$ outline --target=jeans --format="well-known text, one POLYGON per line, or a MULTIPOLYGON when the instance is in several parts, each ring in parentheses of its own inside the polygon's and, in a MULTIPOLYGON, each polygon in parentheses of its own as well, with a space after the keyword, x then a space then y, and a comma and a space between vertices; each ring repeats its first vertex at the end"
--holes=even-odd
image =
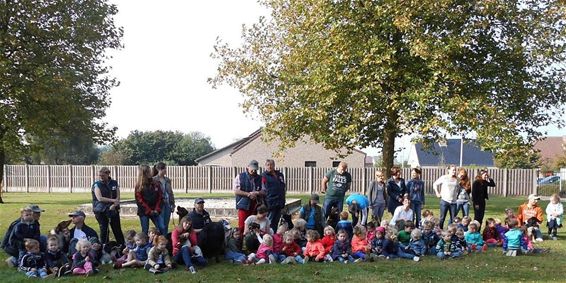
POLYGON ((273 209, 269 209, 268 217, 270 221, 270 226, 273 231, 273 232, 277 231, 278 226, 281 218, 281 209, 277 208, 273 209))
POLYGON ((366 253, 362 252, 363 251, 360 251, 353 253, 352 256, 354 259, 360 259, 365 260, 366 258, 366 253))
POLYGON ((468 216, 469 216, 469 202, 464 202, 466 203, 457 203, 456 212, 455 217, 461 210, 463 213, 463 217, 468 216))
POLYGON ((441 259, 452 258, 460 257, 462 254, 462 252, 458 251, 451 252, 451 254, 450 255, 446 255, 445 256, 444 251, 440 251, 438 252, 437 253, 437 257, 441 259))
POLYGON ((413 210, 415 217, 414 216, 415 222, 416 229, 420 227, 421 217, 422 203, 419 201, 414 201, 416 202, 411 202, 411 209, 413 210))
POLYGON ((417 255, 413 255, 415 254, 405 252, 405 249, 404 249, 400 247, 398 249, 398 253, 399 257, 407 259, 412 259, 417 255))
POLYGON ((108 230, 109 223, 113 232, 116 242, 121 245, 125 243, 123 234, 121 228, 120 217, 119 213, 113 213, 109 216, 106 212, 101 212, 99 213, 95 213, 95 217, 99 225, 101 236, 101 240, 100 238, 102 244, 107 244, 109 240, 109 228, 108 230))
POLYGON ((191 255, 190 250, 188 246, 183 246, 179 252, 174 256, 174 261, 178 263, 179 264, 183 264, 188 268, 192 266, 193 266, 191 259, 191 255))
POLYGON ((386 208, 385 203, 379 203, 381 204, 376 204, 376 205, 372 207, 372 214, 373 218, 377 220, 380 224, 383 217, 385 209, 386 208))
POLYGON ((354 258, 350 255, 346 256, 348 257, 339 256, 334 259, 335 261, 337 260, 342 263, 346 263, 348 262, 352 263, 354 260, 354 258))
POLYGON ((163 204, 161 208, 161 211, 160 216, 163 220, 163 224, 165 233, 162 233, 162 235, 167 235, 168 233, 169 224, 171 217, 171 206, 168 204, 163 204))
POLYGON ((329 198, 325 198, 324 204, 323 206, 324 216, 326 217, 331 214, 331 209, 333 206, 338 208, 338 211, 341 212, 343 211, 343 198, 339 200, 329 198))
POLYGON ((243 263, 247 258, 245 255, 245 254, 237 252, 231 251, 227 251, 225 254, 225 259, 228 260, 235 262, 243 263))
POLYGON ((35 271, 30 271, 26 272, 27 277, 36 277, 45 278, 48 276, 46 268, 39 268, 35 271))
POLYGON ((440 202, 440 214, 439 225, 441 229, 444 229, 444 224, 446 216, 446 215, 449 211, 450 216, 448 225, 449 224, 451 224, 456 213, 456 204, 454 203, 450 203, 441 199, 440 202))
POLYGON ((148 234, 149 226, 149 222, 150 218, 151 220, 160 232, 162 236, 168 234, 163 232, 166 232, 165 229, 163 222, 163 218, 159 215, 153 216, 141 215, 140 217, 139 215, 142 230, 146 235, 148 234))

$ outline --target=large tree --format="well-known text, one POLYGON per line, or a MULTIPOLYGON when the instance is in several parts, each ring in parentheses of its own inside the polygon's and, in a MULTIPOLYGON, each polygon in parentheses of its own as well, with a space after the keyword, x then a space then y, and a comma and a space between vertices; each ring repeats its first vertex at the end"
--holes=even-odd
POLYGON ((383 166, 393 166, 395 138, 404 135, 412 135, 415 141, 429 144, 452 135, 475 136, 484 149, 492 150, 498 155, 526 146, 542 134, 536 128, 554 122, 563 125, 560 109, 566 99, 565 85, 566 73, 564 64, 566 36, 565 26, 566 12, 563 1, 461 0, 265 0, 260 2, 271 10, 271 17, 263 17, 251 27, 243 27, 242 45, 234 47, 219 40, 212 55, 219 62, 217 75, 209 80, 214 87, 224 83, 238 89, 244 96, 243 110, 259 115, 266 124, 265 131, 269 136, 280 139, 284 148, 307 135, 328 148, 383 147, 383 166))
POLYGON ((127 138, 119 141, 113 144, 110 149, 102 154, 101 163, 130 165, 141 164, 154 164, 158 162, 164 162, 171 165, 196 165, 195 159, 208 153, 214 151, 210 138, 199 132, 193 132, 186 134, 180 132, 166 131, 150 131, 146 132, 136 131, 132 131, 127 138))
POLYGON ((40 147, 45 143, 37 142, 58 135, 61 141, 78 134, 99 143, 113 140, 115 129, 101 121, 110 102, 109 90, 118 83, 108 75, 107 57, 106 52, 110 49, 117 49, 121 47, 122 29, 116 26, 113 19, 117 11, 116 6, 110 4, 105 0, 50 0, 46 1, 28 0, 2 0, 0 4, 0 173, 2 176, 6 153, 23 152, 40 147))

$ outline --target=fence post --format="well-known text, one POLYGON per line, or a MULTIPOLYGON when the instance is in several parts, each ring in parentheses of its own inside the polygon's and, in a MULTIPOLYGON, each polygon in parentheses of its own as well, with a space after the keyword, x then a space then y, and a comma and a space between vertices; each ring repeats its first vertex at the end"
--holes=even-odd
POLYGON ((95 182, 96 178, 95 165, 91 165, 91 182, 89 183, 93 184, 95 182))
POLYGON ((313 193, 314 185, 313 175, 314 171, 314 167, 307 167, 309 168, 309 172, 308 179, 309 180, 308 184, 309 192, 312 196, 313 193))
POLYGON ((0 193, 3 192, 8 192, 7 179, 7 166, 5 165, 3 165, 3 180, 1 185, 0 183, 0 193))
POLYGON ((367 185, 367 168, 363 167, 365 168, 362 168, 362 189, 363 195, 366 195, 367 185))
POLYGON ((51 193, 51 169, 50 165, 47 165, 47 181, 48 193, 51 193))
POLYGON ((538 190, 537 177, 538 177, 537 170, 535 169, 531 169, 532 171, 533 186, 532 193, 537 194, 538 194, 538 190))
POLYGON ((213 167, 209 166, 207 168, 207 182, 208 192, 211 193, 212 193, 212 168, 213 167))
POLYGON ((188 166, 183 166, 183 184, 185 191, 185 193, 188 193, 188 175, 187 170, 188 172, 188 166))
POLYGON ((29 193, 29 165, 27 164, 26 163, 24 172, 25 180, 25 184, 26 192, 29 193))
POLYGON ((508 181, 508 170, 509 169, 505 168, 503 170, 503 196, 506 197, 507 197, 508 193, 508 186, 509 188, 508 181))
POLYGON ((69 188, 69 192, 72 193, 73 184, 72 182, 73 180, 72 165, 68 165, 69 179, 68 177, 69 188))

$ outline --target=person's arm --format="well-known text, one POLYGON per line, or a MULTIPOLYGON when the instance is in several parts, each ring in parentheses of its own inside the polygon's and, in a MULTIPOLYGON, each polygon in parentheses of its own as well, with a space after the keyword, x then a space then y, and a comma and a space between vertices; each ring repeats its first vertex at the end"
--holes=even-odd
POLYGON ((329 180, 327 176, 326 176, 322 179, 321 184, 321 193, 324 194, 326 193, 328 182, 329 180))
POLYGON ((156 252, 156 248, 154 247, 149 250, 147 259, 146 264, 151 265, 149 266, 153 267, 157 264, 156 260, 157 260, 156 252))
POLYGON ((119 202, 119 190, 117 199, 115 199, 107 198, 102 196, 100 188, 95 184, 94 187, 94 191, 96 199, 101 202, 105 202, 109 203, 118 204, 119 202))
POLYGON ((157 187, 157 190, 155 190, 157 193, 157 197, 156 195, 157 200, 155 206, 153 210, 157 212, 158 213, 160 213, 161 209, 161 205, 163 198, 163 192, 161 188, 161 184, 159 182, 155 182, 154 180, 153 186, 157 187))
POLYGON ((367 221, 368 214, 367 209, 368 209, 367 207, 362 209, 362 218, 361 225, 365 225, 367 221))
POLYGON ((241 190, 241 187, 240 178, 238 174, 234 179, 233 182, 233 190, 235 195, 238 196, 249 197, 250 195, 250 193, 246 192, 241 190))
POLYGON ((433 184, 433 188, 438 199, 439 198, 441 197, 441 192, 439 190, 439 186, 441 186, 443 182, 444 176, 442 176, 436 180, 433 184))
POLYGON ((170 179, 166 177, 165 176, 166 180, 166 188, 168 192, 169 196, 169 205, 173 207, 175 206, 175 200, 174 193, 172 187, 172 183, 170 179))
POLYGON ((538 224, 542 224, 544 220, 543 212, 542 208, 538 207, 538 209, 536 209, 536 217, 538 221, 538 224))

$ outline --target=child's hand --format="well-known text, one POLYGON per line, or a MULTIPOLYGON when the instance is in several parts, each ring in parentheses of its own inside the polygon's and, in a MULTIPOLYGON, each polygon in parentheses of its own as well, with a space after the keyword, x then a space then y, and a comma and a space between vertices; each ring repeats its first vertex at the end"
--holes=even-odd
POLYGON ((160 265, 159 264, 155 264, 154 267, 155 269, 159 269, 160 267, 160 265))

